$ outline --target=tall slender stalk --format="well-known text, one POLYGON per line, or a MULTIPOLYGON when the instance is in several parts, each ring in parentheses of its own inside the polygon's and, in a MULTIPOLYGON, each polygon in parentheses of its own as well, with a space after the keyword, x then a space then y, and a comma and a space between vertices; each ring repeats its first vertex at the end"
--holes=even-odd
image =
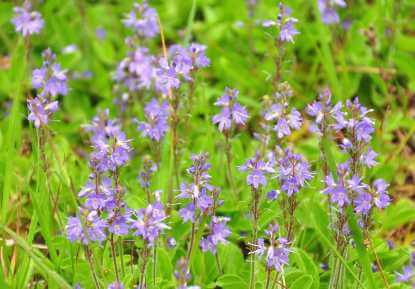
MULTIPOLYGON (((259 209, 259 190, 252 187, 252 205, 251 209, 252 219, 252 243, 254 246, 257 242, 257 236, 258 230, 257 225, 258 227, 259 212, 258 207, 259 209)), ((251 260, 250 285, 249 289, 255 289, 256 287, 256 280, 255 267, 256 259, 254 254, 251 254, 251 260)))
POLYGON ((114 236, 115 235, 111 234, 110 241, 111 252, 113 261, 114 268, 116 276, 116 279, 119 284, 120 281, 119 272, 117 262, 115 249, 114 236))
POLYGON ((94 284, 96 288, 97 289, 101 289, 101 287, 99 283, 95 269, 95 267, 92 260, 92 256, 90 250, 86 244, 84 247, 84 248, 88 263, 89 268, 92 276, 93 278, 94 284))

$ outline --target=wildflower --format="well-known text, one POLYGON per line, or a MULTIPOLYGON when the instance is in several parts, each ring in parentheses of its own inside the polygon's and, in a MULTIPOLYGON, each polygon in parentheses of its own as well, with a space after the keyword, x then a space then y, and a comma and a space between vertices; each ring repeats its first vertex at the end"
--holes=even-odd
POLYGON ((49 102, 45 99, 37 97, 33 99, 28 99, 28 107, 29 111, 28 120, 34 123, 35 127, 38 128, 41 126, 44 126, 48 124, 50 116, 55 112, 58 110, 58 101, 53 101, 49 102))
POLYGON ((330 202, 337 204, 340 208, 350 203, 350 200, 347 193, 347 190, 344 178, 345 178, 345 176, 348 172, 348 167, 344 165, 342 170, 342 166, 339 166, 338 169, 339 180, 336 183, 332 175, 330 175, 326 176, 325 181, 326 188, 321 193, 326 194, 330 196, 330 202))
POLYGON ((363 153, 360 158, 360 159, 362 163, 363 164, 370 168, 376 165, 377 163, 375 159, 376 158, 378 154, 369 147, 366 153, 363 153))
POLYGON ((402 273, 397 272, 396 275, 396 281, 399 283, 407 283, 412 281, 415 285, 415 282, 412 280, 415 275, 414 271, 414 267, 410 265, 406 266, 405 266, 402 273))
POLYGON ((279 13, 276 20, 267 20, 263 22, 263 26, 266 27, 276 26, 279 30, 279 40, 283 42, 294 42, 294 36, 299 33, 294 26, 299 20, 291 16, 291 10, 289 7, 285 6, 281 3, 279 3, 279 13))
POLYGON ((274 94, 274 98, 270 101, 272 102, 265 105, 269 105, 269 109, 266 110, 264 114, 264 119, 268 122, 273 123, 273 130, 277 133, 277 137, 280 138, 291 135, 291 130, 297 130, 301 127, 302 123, 302 119, 301 115, 295 108, 289 109, 289 100, 292 96, 292 91, 288 83, 283 83, 279 85, 278 92, 274 94))
POLYGON ((286 149, 285 154, 279 161, 279 177, 281 184, 281 190, 287 193, 288 197, 295 193, 299 191, 301 187, 303 187, 306 181, 311 180, 312 176, 310 171, 308 162, 305 161, 302 156, 298 154, 294 154, 290 149, 286 149))
POLYGON ((150 159, 149 158, 145 158, 144 161, 143 170, 142 170, 137 178, 138 178, 140 185, 143 188, 149 188, 150 186, 150 180, 152 176, 157 169, 157 165, 150 159))
POLYGON ((378 179, 374 181, 373 186, 375 195, 374 200, 375 205, 379 208, 382 209, 386 207, 390 204, 390 198, 388 194, 387 193, 387 189, 389 185, 382 179, 378 179))
POLYGON ((163 206, 158 200, 153 204, 149 204, 147 207, 134 212, 131 221, 131 228, 135 230, 135 235, 140 236, 146 241, 149 246, 154 246, 155 242, 160 235, 164 230, 170 228, 164 223, 166 216, 163 206))
POLYGON ((143 47, 137 47, 134 51, 130 52, 127 57, 122 60, 118 65, 114 77, 115 81, 124 85, 130 92, 138 91, 142 89, 150 89, 155 80, 156 76, 156 58, 150 54, 148 49, 143 47))
POLYGON ((267 236, 268 235, 270 243, 268 246, 265 243, 264 239, 260 238, 258 239, 257 244, 253 244, 256 249, 251 253, 261 257, 265 255, 266 263, 267 268, 276 270, 277 272, 281 272, 282 268, 289 263, 288 257, 291 251, 288 246, 288 242, 285 238, 277 236, 278 230, 278 225, 270 225, 270 229, 266 231, 267 236))
POLYGON ((222 111, 218 114, 213 117, 213 124, 219 124, 219 129, 221 132, 230 130, 233 123, 237 125, 244 125, 248 117, 248 114, 245 108, 240 105, 236 100, 239 93, 239 91, 235 89, 226 88, 224 93, 214 105, 222 107, 222 111))
POLYGON ((143 1, 141 4, 137 3, 134 4, 133 10, 129 13, 127 17, 123 22, 126 27, 133 28, 136 33, 140 36, 146 38, 152 38, 158 35, 159 31, 158 19, 158 15, 156 10, 148 5, 147 1, 143 1))
POLYGON ((180 87, 180 81, 178 71, 176 67, 174 62, 170 63, 168 61, 166 58, 161 58, 158 63, 159 65, 156 71, 156 83, 155 81, 156 90, 166 95, 168 94, 170 90, 177 89, 180 87))
POLYGON ((339 23, 340 19, 338 14, 336 10, 336 6, 342 8, 346 7, 346 2, 343 0, 318 0, 318 6, 322 20, 323 23, 328 24, 332 24, 339 23))
POLYGON ((123 289, 125 288, 123 284, 117 281, 116 281, 112 283, 108 286, 108 289, 123 289))
POLYGON ((106 30, 102 27, 98 27, 97 29, 96 27, 95 33, 97 37, 97 38, 101 40, 106 38, 106 30))
POLYGON ((155 141, 159 142, 168 130, 169 111, 169 107, 168 103, 164 101, 160 104, 154 97, 145 107, 144 109, 147 122, 139 122, 138 130, 141 131, 143 136, 147 136, 151 139, 155 141))
POLYGON ((42 29, 44 25, 44 21, 42 18, 40 13, 36 11, 31 11, 31 5, 29 1, 25 1, 22 7, 15 7, 14 10, 15 15, 12 21, 15 27, 16 32, 22 33, 24 37, 34 34, 39 34, 42 29))
POLYGON ((206 67, 210 65, 210 60, 206 55, 206 47, 207 46, 196 43, 192 43, 188 49, 192 60, 192 64, 194 68, 202 68, 206 67))
POLYGON ((267 185, 266 175, 275 172, 269 162, 266 162, 260 159, 259 152, 253 158, 248 160, 245 164, 238 168, 242 171, 248 171, 249 173, 247 177, 247 184, 254 188, 254 189, 258 189, 260 185, 265 186, 267 185))
POLYGON ((214 216, 210 224, 210 231, 209 235, 203 238, 200 242, 200 246, 203 252, 209 251, 214 254, 216 253, 217 245, 221 243, 225 244, 227 241, 226 239, 231 233, 226 224, 230 219, 225 217, 218 217, 214 216))
POLYGON ((68 240, 72 242, 76 242, 77 241, 86 244, 97 241, 101 244, 106 238, 106 234, 105 230, 107 226, 107 224, 104 220, 99 217, 96 211, 88 211, 81 208, 81 215, 85 217, 84 225, 81 223, 81 219, 78 217, 70 217, 67 224, 66 228, 68 240))
POLYGON ((192 201, 183 208, 179 210, 179 214, 182 218, 184 222, 195 222, 196 211, 206 215, 212 207, 213 209, 214 202, 213 195, 214 197, 215 188, 210 183, 210 179, 209 170, 211 166, 207 161, 208 155, 204 153, 191 156, 192 164, 186 171, 192 177, 193 181, 191 184, 182 183, 180 189, 180 193, 177 197, 181 199, 189 199, 192 201))

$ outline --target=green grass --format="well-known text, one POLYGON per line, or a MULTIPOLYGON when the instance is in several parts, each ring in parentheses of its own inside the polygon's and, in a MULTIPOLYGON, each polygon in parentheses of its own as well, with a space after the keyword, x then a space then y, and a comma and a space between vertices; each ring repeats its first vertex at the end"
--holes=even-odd
MULTIPOLYGON (((123 39, 131 33, 120 22, 132 6, 132 1, 49 1, 33 1, 34 8, 41 12, 46 24, 40 35, 31 37, 29 51, 22 37, 16 34, 11 23, 13 1, 1 1, 0 9, 0 288, 73 288, 79 281, 84 288, 95 288, 84 249, 78 244, 72 244, 64 237, 67 217, 77 214, 77 194, 89 177, 88 164, 85 155, 91 152, 87 136, 80 127, 89 122, 99 109, 110 108, 112 118, 120 114, 113 102, 115 96, 112 76, 118 63, 128 51, 123 39), (27 123, 26 98, 34 93, 31 89, 31 70, 41 65, 41 51, 50 46, 70 76, 68 95, 59 99, 61 105, 50 126, 50 143, 44 147, 49 169, 44 167, 37 137, 38 131, 27 123), (71 54, 62 54, 62 48, 75 43, 78 50, 71 54), (79 79, 74 76, 88 70, 93 74, 91 79, 79 79), (106 29, 106 38, 99 39, 95 32, 98 27, 106 29)), ((414 224, 415 120, 415 24, 413 20, 414 2, 409 0, 348 1, 348 8, 340 10, 340 18, 352 20, 348 31, 341 24, 328 27, 320 21, 317 1, 293 0, 284 2, 292 8, 300 32, 294 44, 287 45, 282 65, 282 80, 289 82, 294 90, 293 104, 300 110, 317 97, 320 90, 329 85, 335 100, 346 100, 358 95, 362 103, 374 111, 370 113, 376 120, 376 131, 372 146, 379 154, 377 167, 367 171, 367 181, 382 178, 391 183, 390 192, 394 202, 389 208, 375 214, 370 235, 390 288, 407 288, 396 284, 394 275, 409 260, 410 244, 415 239, 414 224), (376 46, 371 48, 366 36, 372 30, 376 38, 376 46), (391 238, 395 241, 396 250, 388 250, 385 241, 391 238), (387 79, 381 74, 382 70, 393 71, 387 79)), ((276 1, 260 0, 253 17, 249 20, 245 0, 155 0, 150 2, 158 11, 168 45, 196 42, 206 45, 211 66, 197 74, 193 109, 188 132, 182 122, 179 127, 180 180, 187 179, 185 170, 190 164, 190 155, 203 151, 210 154, 212 184, 222 187, 221 196, 225 203, 218 213, 231 217, 232 233, 229 244, 220 247, 218 252, 223 274, 218 271, 215 255, 194 251, 191 257, 193 281, 204 288, 245 288, 249 285, 250 265, 244 258, 242 246, 252 227, 247 217, 251 192, 245 181, 246 175, 237 169, 261 146, 253 137, 253 133, 259 129, 263 100, 271 95, 275 50, 273 33, 254 23, 277 17, 276 1), (219 110, 213 105, 226 86, 238 88, 240 92, 239 100, 249 111, 250 119, 246 127, 235 131, 231 141, 233 156, 233 173, 236 191, 242 193, 237 201, 226 179, 225 140, 210 120, 219 110)), ((305 127, 291 137, 296 151, 302 153, 310 162, 316 174, 309 187, 300 192, 296 219, 298 224, 294 250, 284 274, 288 288, 327 288, 330 274, 319 267, 337 256, 345 267, 346 289, 355 284, 363 288, 383 288, 383 279, 379 272, 371 272, 376 255, 367 246, 353 212, 349 211, 349 224, 355 244, 345 259, 337 249, 330 229, 325 197, 318 192, 322 189, 318 140, 305 127)), ((127 119, 123 128, 132 142, 134 157, 120 175, 127 202, 133 209, 146 205, 145 196, 136 179, 144 156, 152 154, 151 143, 140 136, 131 120, 127 119)), ((182 224, 175 212, 168 224, 173 228, 167 233, 178 241, 176 249, 168 249, 163 245, 167 236, 161 238, 158 250, 156 288, 175 288, 174 267, 179 257, 186 254, 185 243, 190 231, 190 226, 182 224)), ((115 280, 109 245, 91 245, 94 266, 102 289, 115 280)), ((161 147, 161 163, 150 190, 163 189, 166 198, 171 170, 170 139, 168 135, 161 147)), ((261 205, 260 235, 272 220, 282 224, 285 220, 281 208, 274 203, 263 201, 261 205)), ((122 280, 131 288, 137 281, 138 263, 130 264, 129 246, 125 244, 122 258, 125 266, 122 280)), ((325 140, 322 146, 328 157, 330 171, 334 173, 336 163, 345 160, 330 140, 325 140)), ((125 114, 129 117, 143 118, 143 107, 135 95, 125 114)), ((257 288, 263 288, 266 273, 262 261, 257 263, 257 288)), ((147 43, 152 51, 161 51, 161 41, 156 39, 147 43)), ((148 280, 153 284, 153 263, 147 267, 148 280)), ((130 244, 139 247, 143 244, 136 237, 130 244)), ((273 179, 264 192, 278 184, 273 179)), ((187 94, 185 88, 179 96, 183 101, 187 94)), ((197 244, 204 233, 201 229, 197 235, 197 244)), ((146 92, 143 98, 147 101, 153 96, 146 92)), ((181 115, 187 110, 183 104, 181 115)))

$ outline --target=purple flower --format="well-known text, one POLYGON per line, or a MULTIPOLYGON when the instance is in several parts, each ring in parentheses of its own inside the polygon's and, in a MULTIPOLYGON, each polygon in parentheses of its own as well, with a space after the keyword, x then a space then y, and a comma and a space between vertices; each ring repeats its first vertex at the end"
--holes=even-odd
POLYGON ((342 207, 350 203, 350 199, 348 198, 347 191, 342 180, 338 183, 335 182, 332 175, 326 176, 325 182, 326 186, 326 188, 321 192, 330 196, 330 202, 336 204, 340 207, 342 207))
POLYGON ((105 229, 107 228, 107 224, 104 220, 99 217, 96 211, 89 212, 81 209, 81 213, 83 212, 85 215, 85 220, 83 225, 79 217, 68 217, 68 223, 66 228, 68 240, 72 242, 76 242, 77 241, 86 244, 97 241, 101 244, 106 238, 106 234, 105 229))
POLYGON ((123 289, 125 288, 123 284, 117 281, 116 281, 112 283, 108 286, 108 289, 123 289))
POLYGON ((310 171, 308 162, 306 162, 300 154, 293 153, 290 149, 286 149, 285 154, 279 161, 279 169, 278 176, 281 183, 281 190, 285 192, 288 196, 292 196, 292 195, 300 190, 300 188, 304 186, 305 182, 310 180, 313 177, 310 171))
POLYGON ((278 88, 278 92, 274 94, 274 97, 269 105, 269 109, 266 110, 264 114, 264 119, 269 122, 273 125, 273 130, 277 133, 277 137, 280 138, 291 135, 291 130, 297 130, 301 127, 302 123, 302 118, 300 113, 293 107, 290 112, 289 107, 288 109, 289 104, 288 100, 292 97, 292 91, 288 83, 285 82, 280 84, 278 88))
POLYGON ((340 19, 338 14, 336 10, 335 11, 336 6, 338 6, 342 8, 346 7, 346 2, 343 0, 318 0, 318 6, 321 16, 323 23, 328 24, 340 23, 340 19))
POLYGON ((52 50, 48 49, 43 52, 42 56, 44 61, 42 67, 33 71, 32 76, 32 86, 36 89, 40 91, 40 96, 46 98, 50 96, 54 97, 58 95, 66 95, 68 91, 67 84, 66 70, 62 70, 59 63, 54 63, 56 57, 54 53, 53 55, 52 50))
POLYGON ((230 219, 226 217, 218 217, 214 216, 210 224, 210 231, 209 235, 203 238, 200 242, 200 246, 203 252, 209 251, 214 254, 216 253, 217 245, 223 243, 221 244, 226 244, 227 242, 226 238, 232 233, 227 226, 227 223, 230 219))
POLYGON ((225 88, 225 92, 218 100, 215 104, 217 106, 221 106, 222 110, 219 114, 215 115, 212 120, 214 124, 219 124, 219 129, 221 132, 226 131, 231 129, 233 123, 237 125, 244 125, 248 117, 248 114, 245 108, 240 105, 236 100, 239 93, 239 91, 235 89, 225 88))
POLYGON ((363 164, 370 168, 376 165, 377 164, 376 160, 375 160, 378 154, 369 147, 366 153, 363 153, 360 158, 362 163, 363 164))
POLYGON ((143 47, 137 47, 134 51, 130 52, 128 56, 121 61, 118 66, 114 76, 114 80, 125 85, 130 92, 138 91, 142 89, 150 89, 155 80, 156 76, 156 59, 154 56, 150 55, 148 49, 143 47))
POLYGON ((207 46, 196 43, 192 43, 189 48, 189 51, 191 56, 192 62, 194 67, 198 68, 202 68, 206 67, 210 65, 210 60, 206 55, 206 47, 207 46))
POLYGON ((101 40, 106 38, 106 30, 102 27, 98 27, 97 29, 96 27, 95 33, 98 39, 102 39, 101 40))
POLYGON ((108 230, 112 233, 116 235, 127 235, 129 232, 129 226, 127 223, 127 218, 123 216, 117 216, 114 220, 113 219, 109 225, 108 230))
POLYGON ((260 185, 265 186, 267 185, 266 175, 275 172, 269 162, 266 162, 260 159, 259 152, 251 159, 247 160, 245 164, 239 167, 240 170, 249 172, 246 180, 248 185, 255 189, 258 189, 260 185))
POLYGON ((267 246, 262 238, 258 238, 257 244, 253 244, 256 248, 252 253, 260 257, 265 255, 266 263, 267 268, 271 269, 272 268, 278 272, 281 272, 282 268, 289 263, 288 257, 291 251, 288 246, 288 242, 285 238, 277 236, 278 230, 278 225, 270 225, 270 229, 265 232, 269 237, 270 244, 267 246))
POLYGON ((375 206, 381 209, 386 208, 390 203, 390 198, 387 192, 387 188, 390 186, 382 179, 378 179, 374 181, 373 186, 375 194, 374 200, 375 206))
POLYGON ((131 228, 135 230, 135 235, 140 236, 147 242, 149 246, 154 246, 155 242, 160 235, 164 230, 169 228, 164 222, 166 218, 166 213, 165 215, 164 209, 161 203, 158 201, 153 204, 149 204, 146 208, 135 211, 131 220, 131 228))
POLYGON ((135 3, 132 11, 130 12, 125 20, 123 20, 124 25, 127 27, 133 28, 134 30, 139 36, 147 38, 152 38, 158 35, 159 32, 158 17, 157 11, 153 8, 149 7, 146 0, 142 4, 135 3))
POLYGON ((298 21, 297 19, 291 16, 291 10, 289 7, 285 6, 281 3, 279 3, 279 13, 276 20, 267 20, 263 22, 263 27, 268 27, 275 26, 279 28, 279 37, 280 41, 285 42, 294 42, 294 36, 299 33, 294 26, 298 21))
POLYGON ((412 266, 408 265, 409 266, 405 266, 402 273, 396 273, 396 281, 399 283, 405 283, 410 282, 413 277, 415 276, 414 272, 414 268, 412 266))
POLYGON ((30 11, 31 5, 29 1, 25 1, 22 7, 15 7, 14 10, 15 15, 12 21, 15 27, 16 32, 22 33, 24 37, 34 34, 39 34, 44 25, 44 22, 42 18, 40 13, 36 11, 30 11))
POLYGON ((180 81, 178 72, 173 62, 170 65, 166 58, 161 58, 159 61, 159 65, 157 69, 156 70, 156 80, 155 87, 156 85, 156 90, 166 95, 168 94, 170 90, 177 89, 180 87, 180 81))
POLYGON ((49 102, 45 99, 38 97, 37 97, 33 99, 28 99, 28 107, 29 111, 28 120, 34 123, 35 127, 38 128, 41 126, 44 126, 48 124, 50 116, 55 112, 57 111, 58 107, 58 101, 53 101, 49 102))
POLYGON ((140 173, 138 177, 138 179, 142 188, 149 188, 150 186, 150 181, 152 176, 157 170, 157 166, 151 159, 147 158, 145 158, 144 161, 143 169, 140 173))
POLYGON ((355 212, 358 213, 360 213, 364 215, 367 215, 372 207, 372 197, 369 193, 365 192, 363 192, 359 194, 358 195, 354 201, 355 212))
POLYGON ((192 202, 185 207, 180 209, 178 213, 179 213, 179 215, 183 220, 183 222, 195 222, 195 206, 192 202))
POLYGON ((151 139, 159 142, 166 133, 168 131, 169 107, 168 103, 164 101, 160 104, 154 97, 144 108, 146 118, 147 122, 139 122, 138 130, 141 131, 143 136, 147 136, 151 139))

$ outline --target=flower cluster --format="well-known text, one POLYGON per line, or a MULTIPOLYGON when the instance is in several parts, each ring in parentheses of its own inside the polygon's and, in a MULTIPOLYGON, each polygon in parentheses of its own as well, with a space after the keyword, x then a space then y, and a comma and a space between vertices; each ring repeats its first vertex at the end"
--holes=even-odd
POLYGON ((274 162, 273 158, 267 161, 262 160, 260 154, 257 152, 254 157, 246 161, 246 163, 239 167, 239 170, 248 172, 248 175, 246 179, 248 185, 252 187, 253 189, 257 190, 260 185, 266 186, 267 182, 266 175, 270 174, 275 172, 274 167, 273 169, 274 162))
POLYGON ((200 245, 203 252, 210 251, 215 254, 218 243, 227 243, 226 239, 231 233, 227 226, 227 222, 231 219, 224 217, 217 217, 215 214, 218 207, 222 205, 222 201, 218 200, 219 190, 210 184, 210 176, 208 172, 210 165, 207 161, 207 154, 202 153, 197 155, 192 156, 192 166, 187 169, 187 173, 192 176, 193 182, 190 184, 182 183, 178 197, 178 198, 192 200, 185 207, 179 210, 179 214, 184 222, 196 223, 199 217, 208 216, 212 216, 209 226, 209 233, 201 240, 200 245))
POLYGON ((290 149, 286 149, 283 157, 280 158, 278 162, 279 166, 278 175, 279 181, 280 179, 281 190, 285 192, 289 197, 298 192, 304 185, 308 181, 312 178, 308 162, 299 154, 293 153, 290 149))
POLYGON ((209 228, 209 233, 206 237, 202 238, 200 242, 200 246, 203 252, 209 251, 216 255, 217 245, 221 243, 226 245, 227 241, 226 239, 231 233, 226 224, 230 219, 226 217, 218 217, 214 216, 211 221, 209 228))
POLYGON ((330 24, 339 23, 340 19, 338 14, 336 10, 336 6, 343 8, 346 7, 346 2, 343 0, 318 0, 318 7, 320 12, 321 18, 323 23, 328 24, 330 24))
POLYGON ((356 175, 351 175, 349 162, 337 166, 337 181, 335 181, 332 175, 327 176, 325 182, 326 187, 322 192, 330 196, 330 201, 335 204, 340 208, 353 203, 356 213, 360 213, 364 215, 368 214, 373 206, 375 206, 382 209, 388 206, 390 202, 390 198, 387 192, 388 185, 384 180, 380 179, 375 180, 371 186, 363 183, 360 177, 356 175))
POLYGON ((15 15, 12 21, 15 27, 16 32, 20 33, 25 37, 34 34, 39 34, 42 29, 44 25, 44 22, 40 13, 36 11, 31 11, 31 5, 29 1, 25 1, 22 7, 15 7, 14 10, 15 15))
POLYGON ((49 48, 42 53, 43 63, 42 67, 33 71, 32 76, 32 86, 38 91, 37 95, 34 99, 30 98, 28 100, 28 107, 29 111, 28 120, 34 123, 35 127, 40 128, 38 127, 47 125, 52 114, 58 110, 58 101, 55 99, 57 95, 66 95, 68 90, 67 83, 66 71, 61 69, 60 65, 56 61, 56 56, 49 48))
POLYGON ((123 200, 123 191, 119 183, 118 174, 119 168, 126 164, 129 159, 129 153, 131 149, 128 141, 116 121, 108 119, 109 115, 109 111, 105 110, 95 117, 90 125, 85 126, 86 130, 93 134, 91 138, 93 150, 90 156, 90 164, 91 173, 88 181, 84 187, 80 191, 78 196, 84 200, 82 207, 80 209, 80 216, 69 218, 67 229, 68 238, 71 242, 80 241, 87 244, 94 241, 103 242, 106 238, 108 231, 113 234, 118 235, 126 235, 129 231, 129 226, 127 222, 131 215, 131 211, 126 205, 123 200), (98 234, 100 238, 93 238, 94 234, 98 234), (90 231, 93 231, 92 237, 90 231), (95 226, 96 222, 99 226, 95 226))
POLYGON ((150 187, 150 181, 152 176, 157 170, 157 165, 149 158, 145 158, 143 164, 143 169, 139 174, 137 178, 142 188, 147 189, 150 187))
POLYGON ((148 246, 154 246, 155 242, 163 231, 169 228, 164 222, 166 217, 162 203, 160 202, 160 198, 156 196, 156 202, 153 204, 149 204, 147 207, 134 212, 131 219, 131 227, 134 231, 134 235, 141 236, 148 246))
POLYGON ((136 34, 141 37, 148 38, 152 38, 158 35, 159 32, 158 15, 156 10, 148 5, 147 1, 143 1, 141 4, 135 3, 132 11, 128 14, 126 19, 123 22, 126 27, 133 28, 136 34))
POLYGON ((260 257, 265 256, 266 264, 267 269, 273 269, 278 272, 281 272, 284 266, 288 264, 289 261, 288 258, 291 251, 289 248, 287 239, 282 237, 278 237, 278 233, 279 227, 277 224, 271 224, 268 229, 265 233, 267 236, 269 241, 269 245, 266 245, 265 240, 261 238, 257 240, 257 244, 253 244, 256 249, 251 253, 260 257))
POLYGON ((146 119, 146 122, 138 122, 138 130, 141 131, 143 137, 149 137, 151 140, 159 142, 167 132, 169 127, 168 121, 169 119, 169 105, 165 100, 161 103, 154 98, 145 106, 144 110, 146 119))
POLYGON ((301 127, 302 123, 302 118, 300 112, 294 108, 289 109, 289 101, 292 96, 292 91, 288 83, 284 82, 279 85, 278 92, 274 94, 274 98, 266 105, 270 107, 266 111, 263 118, 273 126, 273 131, 275 131, 278 138, 283 138, 283 137, 291 135, 292 130, 297 130, 301 127))
POLYGON ((215 191, 214 187, 210 183, 210 176, 208 172, 210 165, 207 161, 207 154, 202 153, 191 157, 192 161, 192 166, 187 169, 187 173, 192 177, 193 181, 191 184, 182 183, 180 190, 180 194, 176 197, 180 199, 189 199, 192 201, 183 208, 179 210, 179 214, 185 223, 189 221, 195 222, 197 212, 200 211, 201 214, 207 214, 214 204, 213 194, 215 191))
POLYGON ((121 61, 118 66, 114 76, 114 80, 118 83, 123 84, 130 92, 134 92, 143 89, 150 89, 154 81, 156 74, 156 58, 150 54, 148 49, 144 47, 138 47, 128 54, 128 56, 121 61))
POLYGON ((179 45, 174 45, 169 48, 168 59, 161 57, 158 62, 158 67, 156 71, 155 87, 157 91, 167 95, 170 90, 174 90, 179 88, 182 81, 188 82, 193 81, 192 74, 199 69, 209 66, 210 62, 209 58, 205 55, 206 48, 204 45, 193 43, 188 47, 183 47, 179 45))
POLYGON ((346 162, 338 165, 336 175, 329 174, 325 178, 325 188, 322 193, 327 194, 331 203, 338 206, 340 209, 351 204, 356 212, 363 217, 367 217, 373 207, 382 209, 388 206, 390 202, 390 198, 387 192, 388 185, 384 180, 380 179, 375 180, 371 186, 365 183, 360 173, 364 167, 372 167, 377 164, 375 159, 377 155, 369 146, 374 130, 374 122, 367 116, 370 111, 361 104, 357 97, 352 101, 347 101, 345 106, 338 102, 333 108, 330 102, 330 93, 328 92, 320 96, 320 100, 308 106, 308 114, 316 118, 315 131, 321 135, 323 130, 325 134, 332 131, 343 136, 339 141, 339 148, 350 157, 346 162))
POLYGON ((225 88, 225 92, 218 100, 214 105, 222 107, 221 112, 213 117, 213 123, 219 125, 219 130, 222 132, 231 130, 232 124, 239 125, 245 125, 246 121, 248 118, 248 113, 246 109, 237 102, 237 98, 239 91, 235 89, 225 88))
POLYGON ((294 25, 298 20, 291 16, 291 10, 289 7, 285 6, 281 3, 279 3, 279 12, 277 16, 277 20, 267 20, 263 22, 263 26, 266 27, 276 26, 279 30, 279 40, 282 42, 294 42, 294 36, 299 34, 294 25))

